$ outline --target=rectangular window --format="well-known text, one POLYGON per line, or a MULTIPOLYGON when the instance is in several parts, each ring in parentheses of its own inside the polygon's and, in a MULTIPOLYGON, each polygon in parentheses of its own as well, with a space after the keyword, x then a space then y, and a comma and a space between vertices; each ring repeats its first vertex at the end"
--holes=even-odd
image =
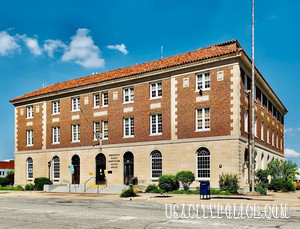
POLYGON ((250 83, 246 74, 244 72, 244 90, 247 91, 249 90, 250 83))
POLYGON ((249 114, 248 115, 248 111, 247 109, 244 113, 244 130, 247 134, 249 131, 248 127, 249 128, 248 118, 249 114))
POLYGON ((276 146, 275 145, 274 139, 275 141, 274 136, 274 128, 272 131, 272 146, 276 146))
POLYGON ((102 92, 102 105, 103 107, 107 107, 109 103, 108 98, 108 92, 102 92))
POLYGON ((26 138, 27 140, 26 145, 29 146, 33 146, 33 130, 27 130, 26 133, 26 138))
POLYGON ((74 98, 72 98, 72 111, 79 111, 80 109, 80 98, 78 97, 74 98))
POLYGON ((261 98, 260 99, 262 109, 264 106, 264 95, 261 91, 261 98))
POLYGON ((55 144, 59 144, 60 142, 60 127, 52 127, 52 143, 55 144))
POLYGON ((277 132, 276 142, 276 146, 279 150, 279 137, 277 132))
POLYGON ((94 123, 94 140, 98 140, 100 137, 100 122, 96 121, 94 123))
POLYGON ((261 125, 261 140, 264 141, 264 123, 262 120, 261 125))
POLYGON ((210 88, 210 73, 208 72, 206 73, 198 74, 196 77, 196 88, 197 86, 196 91, 197 91, 201 89, 202 90, 209 90, 210 88))
POLYGON ((196 130, 199 131, 206 130, 210 130, 210 108, 201 108, 196 110, 196 130))
POLYGON ((269 114, 270 108, 270 102, 267 98, 267 111, 269 114))
POLYGON ((124 118, 124 137, 133 137, 134 135, 134 118, 124 118))
POLYGON ((108 121, 104 120, 106 121, 102 121, 102 138, 104 139, 108 139, 108 121))
POLYGON ((52 114, 59 114, 60 112, 60 101, 53 101, 52 104, 52 114))
POLYGON ((162 96, 162 82, 154 82, 156 83, 151 83, 150 86, 150 98, 152 99, 157 98, 161 98, 162 96))
POLYGON ((129 103, 134 101, 134 88, 132 87, 130 88, 124 88, 123 91, 123 102, 125 103, 129 103))
POLYGON ((73 125, 72 126, 72 142, 80 142, 80 124, 75 124, 73 125))
POLYGON ((98 108, 100 105, 100 98, 99 93, 95 94, 94 95, 94 108, 98 108))
POLYGON ((254 124, 255 137, 257 137, 257 117, 255 117, 254 124))
POLYGON ((27 108, 27 118, 33 118, 33 106, 27 106, 26 110, 27 108))
POLYGON ((270 144, 270 128, 268 125, 267 130, 267 143, 270 144))
POLYGON ((154 114, 150 116, 151 128, 150 126, 151 130, 151 135, 158 135, 162 134, 162 114, 154 114))

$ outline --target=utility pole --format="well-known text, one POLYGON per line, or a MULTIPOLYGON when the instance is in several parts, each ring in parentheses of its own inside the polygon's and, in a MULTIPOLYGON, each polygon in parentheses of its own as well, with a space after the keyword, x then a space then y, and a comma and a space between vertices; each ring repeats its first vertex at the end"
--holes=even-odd
POLYGON ((255 152, 255 106, 254 102, 255 100, 255 93, 254 95, 255 87, 255 64, 254 59, 255 61, 254 54, 255 56, 254 49, 254 43, 255 45, 254 38, 254 1, 256 0, 252 0, 252 83, 251 87, 252 95, 251 105, 252 110, 251 121, 252 132, 251 130, 252 136, 252 143, 250 153, 250 157, 249 159, 250 165, 251 180, 249 184, 249 185, 251 189, 250 191, 254 191, 254 182, 255 164, 254 158, 255 152))

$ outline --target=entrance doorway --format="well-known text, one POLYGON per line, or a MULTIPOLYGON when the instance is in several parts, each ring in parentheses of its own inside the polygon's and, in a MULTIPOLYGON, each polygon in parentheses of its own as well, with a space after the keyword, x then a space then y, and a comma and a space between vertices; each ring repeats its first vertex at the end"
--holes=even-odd
POLYGON ((130 152, 126 152, 123 157, 124 163, 124 183, 125 185, 129 185, 132 184, 132 181, 134 177, 134 157, 132 153, 130 152))
POLYGON ((72 176, 72 184, 80 184, 80 157, 78 155, 74 155, 72 158, 72 164, 74 167, 74 172, 72 176))
POLYGON ((96 157, 95 159, 96 163, 96 184, 104 184, 106 183, 106 179, 104 171, 106 170, 106 158, 104 154, 103 153, 99 153, 96 157))

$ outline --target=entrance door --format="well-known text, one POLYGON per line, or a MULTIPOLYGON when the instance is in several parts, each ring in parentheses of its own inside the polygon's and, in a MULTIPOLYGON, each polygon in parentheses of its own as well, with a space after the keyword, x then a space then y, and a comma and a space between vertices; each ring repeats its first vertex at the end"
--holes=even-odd
POLYGON ((96 157, 96 184, 105 184, 106 180, 105 174, 104 172, 106 169, 106 158, 104 154, 103 153, 99 153, 96 157))
POLYGON ((72 184, 80 184, 80 159, 78 155, 74 155, 72 158, 72 164, 74 167, 74 172, 72 176, 72 184))
POLYGON ((134 157, 132 153, 130 152, 126 152, 124 155, 123 159, 124 161, 124 183, 125 185, 129 185, 132 184, 132 181, 134 177, 134 157))

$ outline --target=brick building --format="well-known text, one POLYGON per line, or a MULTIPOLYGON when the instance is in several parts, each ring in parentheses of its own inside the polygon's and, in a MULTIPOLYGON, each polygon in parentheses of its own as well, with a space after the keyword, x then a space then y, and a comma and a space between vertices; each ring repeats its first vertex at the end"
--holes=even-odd
POLYGON ((8 172, 14 171, 14 160, 3 160, 5 161, 0 161, 0 177, 2 178, 7 176, 8 172))
MULTIPOLYGON (((133 177, 137 177, 139 184, 148 184, 156 181, 161 174, 173 174, 182 170, 192 170, 198 180, 210 180, 212 187, 218 187, 219 174, 226 172, 238 173, 242 186, 247 186, 247 167, 251 111, 249 100, 251 80, 251 61, 238 42, 233 40, 175 56, 55 84, 10 100, 15 107, 15 154, 16 172, 15 183, 24 185, 35 177, 50 176, 55 184, 83 183, 95 175, 95 183, 103 183, 106 175, 108 184, 127 184, 133 177), (73 176, 68 169, 68 165, 73 165, 74 172, 73 176), (100 138, 103 146, 97 145, 100 138), (52 165, 48 171, 48 161, 52 165)), ((258 70, 256 68, 256 99, 255 103, 256 127, 256 168, 265 168, 268 161, 274 158, 283 158, 284 150, 284 116, 288 111, 258 70)))

